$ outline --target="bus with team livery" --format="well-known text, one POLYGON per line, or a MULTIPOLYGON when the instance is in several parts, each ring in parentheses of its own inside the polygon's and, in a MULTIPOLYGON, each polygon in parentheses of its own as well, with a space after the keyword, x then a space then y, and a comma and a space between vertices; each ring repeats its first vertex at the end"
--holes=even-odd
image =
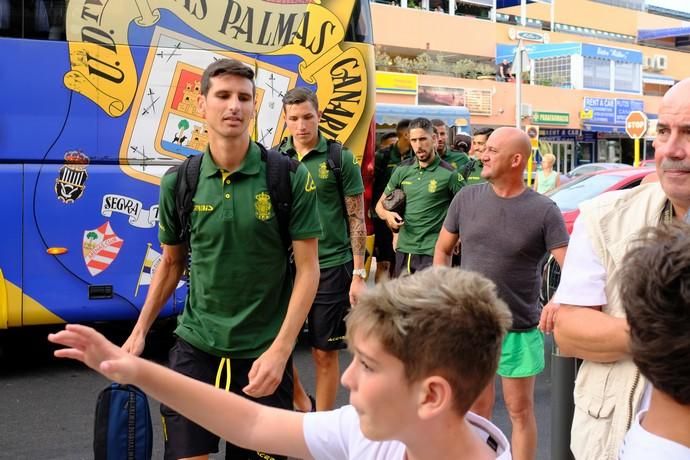
MULTIPOLYGON (((375 135, 374 60, 369 0, 62 0, 25 0, 21 2, 0 0, 0 48, 4 63, 0 78, 2 121, 0 125, 0 198, 4 214, 0 228, 0 330, 58 323, 130 320, 137 318, 162 252, 157 237, 159 180, 167 170, 188 156, 203 152, 207 143, 206 126, 195 108, 203 69, 214 60, 226 57, 238 59, 255 70, 257 114, 252 125, 252 138, 266 146, 276 146, 286 134, 281 99, 287 89, 306 84, 317 93, 323 114, 319 127, 325 136, 342 142, 357 155, 370 194, 375 135)), ((169 317, 181 312, 188 287, 182 280, 160 316, 169 317)))

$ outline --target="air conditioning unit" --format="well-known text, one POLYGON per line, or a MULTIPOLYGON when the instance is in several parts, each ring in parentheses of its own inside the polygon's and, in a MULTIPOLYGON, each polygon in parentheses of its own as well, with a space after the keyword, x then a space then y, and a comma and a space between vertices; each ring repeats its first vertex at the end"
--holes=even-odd
POLYGON ((655 67, 655 58, 652 56, 644 56, 643 61, 643 69, 647 70, 654 69, 655 67))
POLYGON ((654 55, 654 68, 658 70, 663 70, 667 69, 668 65, 668 57, 665 55, 654 55))
POLYGON ((520 112, 522 117, 531 117, 533 114, 533 109, 531 104, 528 104, 525 103, 521 104, 521 110, 520 112))

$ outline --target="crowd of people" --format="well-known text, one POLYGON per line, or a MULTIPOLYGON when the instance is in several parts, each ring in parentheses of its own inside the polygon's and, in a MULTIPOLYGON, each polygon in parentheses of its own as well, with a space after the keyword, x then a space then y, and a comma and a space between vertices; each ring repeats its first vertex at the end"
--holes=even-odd
MULTIPOLYGON (((556 203, 524 184, 523 176, 531 151, 530 138, 518 128, 501 128, 456 136, 453 148, 448 143, 448 127, 440 120, 401 120, 376 153, 373 202, 378 284, 371 289, 365 285, 365 207, 361 172, 353 152, 319 133, 319 102, 313 91, 299 87, 286 92, 282 107, 290 134, 276 150, 267 150, 250 139, 249 128, 255 109, 254 71, 238 61, 224 59, 213 62, 203 73, 198 108, 208 125, 209 145, 202 158, 194 205, 187 220, 176 205, 179 168, 172 168, 161 182, 159 238, 164 250, 139 319, 122 348, 111 343, 91 328, 72 324, 49 339, 64 346, 55 355, 80 360, 112 380, 135 384, 162 403, 166 458, 207 458, 224 438, 227 458, 431 459, 535 459, 538 446, 533 394, 536 376, 544 370, 544 333, 553 333, 561 352, 584 360, 577 379, 571 449, 577 459, 690 459, 690 237, 687 226, 690 204, 690 79, 676 84, 662 100, 655 144, 659 181, 599 198, 584 205, 570 238, 556 203), (190 288, 166 368, 140 358, 148 331, 190 261, 190 288), (305 391, 291 357, 298 334, 307 319, 316 375, 315 398, 305 391), (563 269, 563 280, 554 298, 542 309, 539 302, 540 267, 549 252, 563 269), (512 425, 510 442, 492 422, 496 375, 500 376, 505 403, 512 425), (287 204, 277 198, 272 164, 284 165, 291 195, 287 204), (281 206, 289 208, 289 244, 285 243, 278 214, 281 206), (347 346, 353 359, 341 377, 337 353, 347 346), (339 383, 350 391, 350 405, 334 407, 339 383)), ((546 171, 538 179, 543 187, 555 173, 546 171)))

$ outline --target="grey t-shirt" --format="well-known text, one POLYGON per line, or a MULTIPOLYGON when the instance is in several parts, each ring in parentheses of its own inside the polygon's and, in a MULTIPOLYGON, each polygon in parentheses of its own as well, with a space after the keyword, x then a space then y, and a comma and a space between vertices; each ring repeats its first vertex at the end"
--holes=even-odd
POLYGON ((569 238, 560 210, 552 200, 527 188, 520 195, 510 198, 502 198, 496 195, 489 183, 466 186, 453 198, 443 228, 452 233, 459 234, 461 242, 461 268, 478 272, 486 276, 496 284, 499 296, 507 303, 513 315, 512 330, 525 330, 533 328, 538 324, 540 315, 538 306, 541 281, 541 262, 548 251, 567 245, 569 238))

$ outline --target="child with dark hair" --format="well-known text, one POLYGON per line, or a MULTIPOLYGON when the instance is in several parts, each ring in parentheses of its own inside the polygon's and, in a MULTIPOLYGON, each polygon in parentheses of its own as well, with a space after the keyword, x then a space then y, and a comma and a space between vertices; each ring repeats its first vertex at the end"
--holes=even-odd
POLYGON ((626 256, 619 280, 621 296, 630 330, 630 338, 632 358, 642 376, 649 381, 646 392, 652 396, 647 405, 644 400, 624 440, 620 453, 620 460, 651 460, 655 459, 672 460, 690 459, 690 225, 679 223, 648 229, 640 244, 632 249, 626 256))

